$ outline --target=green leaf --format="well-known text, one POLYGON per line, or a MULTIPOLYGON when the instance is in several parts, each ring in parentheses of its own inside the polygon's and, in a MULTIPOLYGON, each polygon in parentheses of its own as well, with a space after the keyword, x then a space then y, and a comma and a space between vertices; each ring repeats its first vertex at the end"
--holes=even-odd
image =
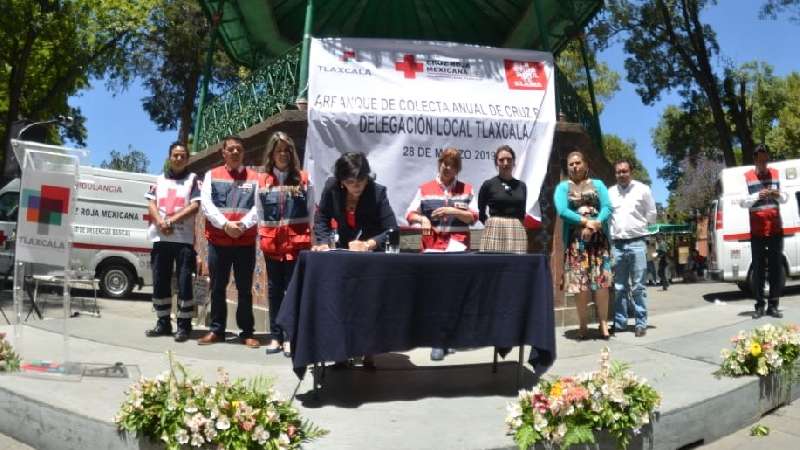
POLYGON ((764 437, 769 435, 770 433, 770 428, 764 425, 758 424, 757 424, 750 428, 750 434, 751 436, 760 437, 764 437))
POLYGON ((579 426, 569 427, 565 435, 561 445, 561 449, 566 449, 572 445, 579 444, 590 444, 595 442, 595 438, 591 428, 586 425, 577 425, 579 426))

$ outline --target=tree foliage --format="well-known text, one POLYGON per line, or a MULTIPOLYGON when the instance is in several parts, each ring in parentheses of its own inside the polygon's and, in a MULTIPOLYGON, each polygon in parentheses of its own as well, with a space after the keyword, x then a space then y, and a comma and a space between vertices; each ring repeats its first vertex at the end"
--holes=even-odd
MULTIPOLYGON (((764 63, 749 62, 736 69, 727 69, 727 77, 743 88, 737 95, 745 100, 748 106, 747 126, 751 129, 754 142, 765 142, 772 148, 773 158, 781 159, 800 156, 800 74, 793 73, 784 78, 774 76, 772 66, 764 63)), ((713 126, 713 118, 703 95, 695 95, 688 98, 679 106, 668 106, 662 113, 659 123, 652 133, 654 147, 666 164, 659 171, 659 176, 667 182, 668 188, 673 192, 684 174, 681 163, 686 160, 691 162, 703 157, 720 161, 724 158, 718 146, 718 137, 713 126)), ((744 160, 746 151, 737 145, 734 149, 734 157, 737 164, 744 160)))
POLYGON ((749 126, 748 117, 750 113, 747 102, 740 95, 740 84, 734 79, 729 80, 712 67, 711 61, 719 55, 720 51, 714 30, 700 20, 700 12, 708 5, 715 4, 716 0, 608 0, 606 11, 607 24, 601 30, 605 35, 622 38, 627 56, 625 63, 628 81, 634 84, 644 104, 650 105, 659 100, 664 92, 676 90, 683 98, 701 100, 710 114, 712 128, 716 134, 717 146, 727 166, 736 165, 734 148, 737 143, 743 150, 744 163, 752 162, 753 133, 749 126))
MULTIPOLYGON (((591 100, 588 85, 588 80, 580 50, 580 42, 574 38, 558 56, 557 61, 559 71, 563 74, 574 88, 586 106, 587 110, 591 111, 591 100)), ((587 57, 598 109, 598 113, 602 112, 605 102, 609 101, 619 89, 619 81, 620 75, 612 69, 605 63, 596 61, 596 52, 587 45, 587 57)))
POLYGON ((2 144, 8 143, 11 124, 22 117, 36 121, 48 119, 58 114, 70 115, 76 118, 75 124, 62 135, 82 145, 86 134, 84 122, 79 110, 68 105, 69 97, 88 87, 91 79, 109 76, 125 84, 132 76, 126 69, 126 62, 136 35, 144 32, 148 15, 156 0, 83 0, 79 1, 31 0, 4 0, 0 22, 0 99, 2 144))
POLYGON ((780 13, 787 13, 790 20, 800 23, 800 0, 766 0, 760 11, 760 16, 763 18, 777 18, 780 13))
POLYGON ((609 162, 613 163, 619 160, 624 159, 631 160, 633 167, 632 178, 648 185, 652 184, 652 181, 647 170, 642 163, 636 156, 636 143, 632 140, 624 140, 618 136, 613 134, 604 134, 603 139, 604 153, 609 162))
POLYGON ((682 217, 691 216, 694 210, 705 211, 715 196, 716 183, 720 172, 726 166, 721 162, 701 156, 694 160, 687 158, 681 162, 681 169, 684 175, 679 181, 676 189, 672 194, 670 200, 673 211, 682 217))
MULTIPOLYGON (((202 11, 199 2, 192 0, 158 0, 158 4, 150 16, 148 33, 139 36, 136 49, 130 60, 130 72, 140 77, 149 94, 142 99, 143 107, 160 131, 177 129, 179 142, 187 142, 193 123, 193 117, 211 35, 213 28, 202 11)), ((210 87, 215 88, 225 88, 239 80, 237 69, 220 47, 217 41, 212 64, 210 87)))
POLYGON ((124 154, 115 150, 110 151, 110 160, 103 160, 100 165, 101 168, 131 172, 136 173, 147 173, 150 161, 144 152, 134 149, 129 144, 128 148, 128 152, 124 154))

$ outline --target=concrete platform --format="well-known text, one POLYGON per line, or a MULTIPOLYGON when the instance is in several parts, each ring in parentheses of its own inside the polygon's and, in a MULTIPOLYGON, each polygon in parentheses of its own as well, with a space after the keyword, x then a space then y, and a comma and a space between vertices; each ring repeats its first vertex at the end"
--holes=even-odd
MULTIPOLYGON (((265 356, 264 351, 246 348, 232 338, 228 343, 199 348, 194 341, 177 344, 170 338, 144 338, 143 331, 153 323, 146 298, 138 302, 101 302, 102 318, 80 317, 68 320, 71 360, 109 364, 119 361, 137 366, 143 376, 154 376, 169 367, 165 352, 173 349, 177 358, 192 371, 213 381, 218 367, 225 367, 233 377, 270 376, 284 397, 296 393, 295 402, 303 415, 331 432, 306 448, 315 449, 512 449, 513 441, 504 434, 505 405, 516 396, 517 361, 502 362, 497 374, 491 372, 491 349, 460 351, 438 364, 428 360, 429 348, 377 356, 377 372, 358 370, 328 371, 319 401, 312 396, 310 376, 301 382, 292 373, 289 360, 280 355, 265 356)), ((771 321, 800 323, 800 289, 790 287, 782 304, 784 320, 749 318, 753 303, 723 284, 674 285, 666 292, 651 289, 650 328, 646 337, 636 339, 631 332, 620 333, 610 340, 575 341, 575 329, 557 329, 558 358, 549 374, 569 374, 596 369, 601 347, 609 345, 614 359, 628 362, 636 373, 647 378, 664 398, 652 430, 630 448, 674 449, 714 441, 757 421, 761 416, 789 398, 773 395, 774 389, 755 378, 718 379, 712 374, 718 368, 719 352, 740 329, 748 329, 771 321)), ((87 378, 74 382, 0 375, 0 432, 37 449, 143 449, 138 441, 120 439, 111 421, 131 380, 87 378)), ((23 329, 22 351, 30 358, 58 358, 62 347, 62 319, 48 318, 29 322, 23 329)), ((528 366, 523 383, 530 388, 536 378, 528 366)), ((0 330, 11 334, 13 328, 1 325, 0 330)), ((800 395, 796 385, 790 397, 800 395)), ((57 307, 46 314, 57 315, 57 307)))

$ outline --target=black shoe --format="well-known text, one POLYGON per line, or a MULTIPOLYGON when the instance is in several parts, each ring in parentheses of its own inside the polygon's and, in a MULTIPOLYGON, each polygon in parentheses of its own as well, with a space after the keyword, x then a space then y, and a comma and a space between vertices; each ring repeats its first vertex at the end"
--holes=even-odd
POLYGON ((756 308, 755 311, 752 316, 753 319, 758 319, 764 316, 765 312, 763 307, 759 307, 761 308, 756 308))
POLYGON ((766 313, 766 315, 770 316, 774 318, 783 318, 783 314, 776 307, 774 308, 767 308, 766 313))
POLYGON ((173 333, 171 326, 166 326, 158 322, 155 327, 151 329, 145 331, 145 335, 148 337, 171 336, 173 333))
POLYGON ((443 348, 432 348, 431 351, 430 355, 430 359, 433 361, 440 361, 444 359, 445 355, 445 349, 443 348))
POLYGON ((174 341, 177 342, 184 342, 188 340, 192 331, 189 329, 178 329, 178 330, 174 335, 174 341))

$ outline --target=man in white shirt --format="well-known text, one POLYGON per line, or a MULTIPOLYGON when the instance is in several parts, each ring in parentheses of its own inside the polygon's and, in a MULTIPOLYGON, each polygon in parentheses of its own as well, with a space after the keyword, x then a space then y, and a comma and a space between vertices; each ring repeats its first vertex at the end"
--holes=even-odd
POLYGON ((240 342, 250 348, 257 348, 261 345, 254 335, 254 318, 252 308, 252 283, 255 266, 255 243, 257 231, 256 225, 258 220, 255 202, 255 197, 258 185, 258 174, 243 165, 244 147, 242 139, 236 136, 224 137, 221 152, 224 164, 207 172, 201 189, 201 208, 206 218, 205 235, 208 242, 208 263, 211 287, 210 332, 198 340, 198 345, 208 345, 225 341, 225 334, 227 318, 226 289, 232 268, 238 296, 236 322, 240 329, 240 342))
POLYGON ((623 331, 627 328, 628 316, 627 304, 628 298, 632 297, 635 310, 635 336, 640 337, 646 335, 647 323, 647 294, 645 284, 647 269, 646 253, 647 249, 648 225, 655 223, 656 217, 656 207, 650 188, 646 185, 631 178, 633 166, 631 160, 618 160, 614 165, 617 184, 608 189, 612 210, 610 225, 614 263, 615 305, 614 310, 614 331, 623 331))

